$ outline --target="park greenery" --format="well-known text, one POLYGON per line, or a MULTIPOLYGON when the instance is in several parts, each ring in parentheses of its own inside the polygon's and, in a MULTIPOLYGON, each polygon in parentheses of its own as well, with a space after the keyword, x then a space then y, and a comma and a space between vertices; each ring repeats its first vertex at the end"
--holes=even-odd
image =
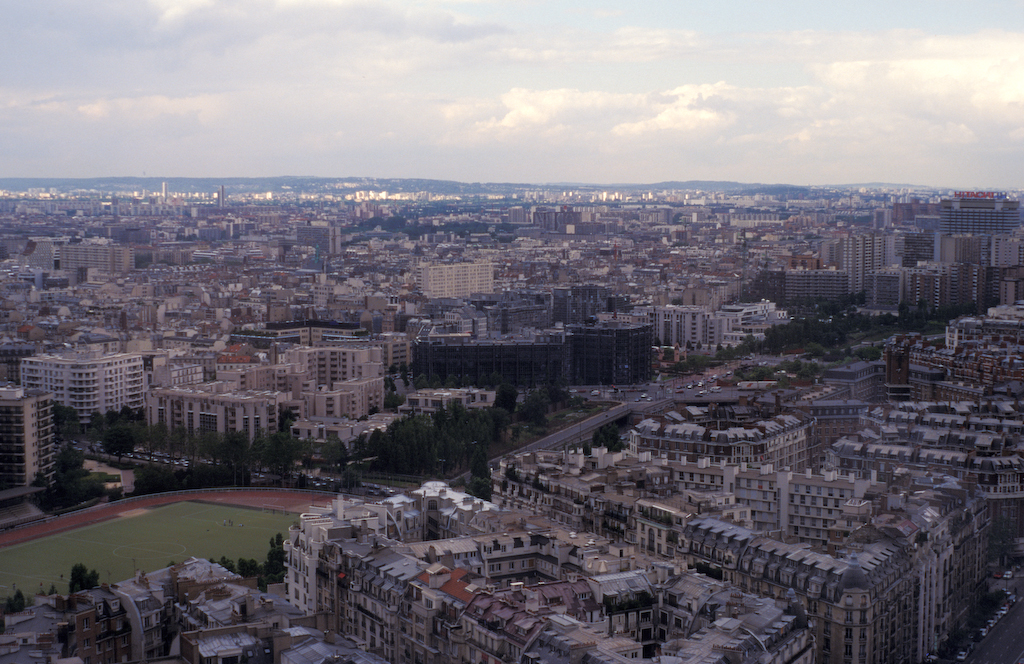
MULTIPOLYGON (((252 441, 243 433, 170 429, 164 424, 146 425, 141 412, 127 409, 94 415, 87 423, 80 424, 74 410, 57 405, 55 415, 61 439, 82 441, 114 458, 111 462, 118 466, 127 455, 142 453, 149 459, 162 458, 167 462, 135 466, 135 495, 220 486, 249 486, 258 473, 261 483, 289 481, 300 462, 306 469, 317 465, 338 475, 337 488, 358 488, 363 472, 418 476, 448 476, 469 470, 468 491, 490 498, 488 454, 494 444, 514 443, 525 427, 535 434, 545 431, 549 411, 568 400, 569 392, 558 386, 546 386, 532 391, 518 404, 519 390, 495 376, 496 400, 494 408, 469 411, 459 405, 440 409, 431 415, 406 416, 395 421, 385 430, 362 436, 348 446, 334 436, 320 442, 296 439, 291 433, 292 413, 284 411, 274 431, 258 431, 252 441)), ((83 469, 84 454, 74 445, 60 446, 53 482, 40 475, 35 484, 44 488, 41 503, 46 510, 76 507, 105 497, 102 476, 83 469)), ((397 393, 394 376, 387 376, 385 407, 396 409, 405 399, 397 393)), ((306 476, 300 472, 297 481, 299 488, 304 488, 306 476)))
POLYGON ((279 583, 283 581, 286 573, 285 562, 285 555, 281 533, 270 539, 270 546, 265 560, 261 562, 251 558, 240 557, 237 562, 223 556, 216 562, 232 573, 236 573, 245 578, 257 578, 257 584, 260 590, 266 591, 269 584, 279 583))
POLYGON ((470 467, 476 459, 482 458, 485 465, 490 444, 500 441, 510 421, 509 413, 500 407, 470 410, 457 403, 446 408, 441 407, 431 414, 414 415, 396 420, 384 430, 375 430, 371 435, 358 438, 352 455, 356 460, 363 463, 370 471, 411 475, 442 475, 470 467))
POLYGON ((977 308, 974 302, 962 305, 929 306, 923 299, 915 305, 900 303, 897 314, 887 313, 875 316, 858 310, 857 304, 862 298, 856 294, 845 298, 815 302, 814 306, 785 325, 774 326, 765 332, 765 338, 755 350, 775 354, 798 349, 806 350, 812 344, 823 349, 835 349, 861 339, 882 339, 893 334, 904 332, 925 332, 933 328, 942 329, 951 320, 963 315, 975 313, 977 308))
POLYGON ((491 450, 495 447, 516 443, 524 427, 529 427, 535 434, 545 432, 550 411, 571 400, 569 393, 561 386, 549 385, 532 390, 518 403, 519 392, 513 385, 498 382, 494 407, 470 410, 457 403, 442 407, 430 414, 411 415, 394 421, 385 429, 357 439, 350 460, 340 448, 331 464, 351 464, 364 468, 369 472, 413 476, 449 476, 469 470, 467 492, 488 500, 491 494, 490 473, 488 465, 491 450))
POLYGON ((78 505, 101 498, 105 493, 104 483, 98 478, 92 476, 84 467, 85 454, 71 446, 62 446, 55 457, 53 481, 49 481, 41 474, 37 474, 32 486, 45 488, 38 500, 41 508, 48 511, 58 510, 78 505))
MULTIPOLYGON (((894 334, 909 332, 926 332, 944 329, 950 320, 976 312, 975 303, 932 307, 922 300, 915 306, 902 302, 897 312, 872 315, 860 311, 857 306, 863 303, 863 293, 832 300, 819 300, 802 303, 789 323, 768 328, 762 341, 749 334, 740 344, 729 347, 718 346, 715 350, 695 347, 689 349, 708 353, 691 352, 667 368, 667 373, 688 374, 699 373, 729 361, 760 353, 777 355, 796 352, 827 363, 840 363, 853 358, 869 361, 881 359, 882 349, 872 345, 853 347, 860 342, 881 341, 894 334)), ((760 380, 772 378, 753 373, 736 377, 745 380, 760 380)), ((676 359, 674 351, 661 353, 663 361, 670 362, 676 359)), ((812 378, 811 371, 805 368, 801 379, 812 378)), ((790 373, 800 374, 799 369, 795 371, 780 367, 790 373)))

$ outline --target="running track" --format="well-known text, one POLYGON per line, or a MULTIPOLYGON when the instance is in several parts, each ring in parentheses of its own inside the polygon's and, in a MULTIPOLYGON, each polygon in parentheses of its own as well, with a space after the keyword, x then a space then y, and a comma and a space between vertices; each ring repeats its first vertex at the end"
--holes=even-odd
POLYGON ((207 491, 202 490, 152 495, 132 500, 112 502, 38 523, 0 532, 0 548, 110 520, 125 512, 178 502, 193 501, 212 502, 253 508, 272 507, 290 512, 301 513, 314 502, 319 505, 328 504, 332 494, 286 489, 253 491, 244 489, 234 490, 219 489, 207 491))

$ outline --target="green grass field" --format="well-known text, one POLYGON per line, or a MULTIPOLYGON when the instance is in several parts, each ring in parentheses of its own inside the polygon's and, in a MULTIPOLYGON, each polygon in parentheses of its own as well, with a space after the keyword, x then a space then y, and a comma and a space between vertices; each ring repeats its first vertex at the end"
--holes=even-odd
POLYGON ((121 516, 109 521, 6 548, 0 550, 0 598, 14 594, 16 587, 27 596, 48 591, 52 582, 59 592, 66 593, 71 567, 80 562, 99 572, 100 581, 114 583, 132 577, 135 569, 151 571, 194 557, 218 560, 223 556, 236 560, 241 557, 265 561, 270 538, 280 533, 287 538, 288 527, 298 520, 295 514, 269 513, 245 508, 190 502, 183 502, 143 510, 138 514, 121 516), (235 526, 222 525, 230 519, 235 526))

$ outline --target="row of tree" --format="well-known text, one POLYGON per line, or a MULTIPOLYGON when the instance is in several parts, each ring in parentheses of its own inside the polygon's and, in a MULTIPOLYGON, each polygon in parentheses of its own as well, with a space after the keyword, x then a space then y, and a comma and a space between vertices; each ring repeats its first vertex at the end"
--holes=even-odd
POLYGON ((826 349, 841 347, 848 342, 849 335, 856 333, 867 336, 905 331, 923 331, 931 324, 946 325, 951 320, 960 316, 974 313, 977 308, 975 303, 932 307, 922 300, 915 306, 901 302, 897 316, 889 313, 876 316, 858 312, 855 306, 840 307, 834 302, 821 302, 814 313, 803 316, 785 325, 774 326, 766 331, 763 347, 767 352, 778 354, 790 349, 803 348, 810 344, 817 344, 826 349))
MULTIPOLYGON (((141 495, 174 490, 220 486, 244 486, 250 484, 252 472, 267 471, 282 479, 290 475, 300 460, 312 458, 313 450, 309 444, 293 437, 290 432, 260 433, 251 444, 245 434, 240 432, 219 433, 210 431, 194 436, 202 461, 192 461, 187 468, 165 464, 150 464, 139 467, 135 472, 135 495, 141 495)), ((185 433, 186 429, 176 429, 185 433)))
POLYGON ((376 430, 369 436, 357 439, 353 455, 355 459, 366 463, 371 471, 412 475, 443 475, 467 468, 474 459, 482 455, 486 466, 488 445, 500 440, 510 422, 510 415, 502 407, 470 410, 456 403, 447 408, 441 407, 431 415, 415 415, 395 420, 384 431, 376 430))

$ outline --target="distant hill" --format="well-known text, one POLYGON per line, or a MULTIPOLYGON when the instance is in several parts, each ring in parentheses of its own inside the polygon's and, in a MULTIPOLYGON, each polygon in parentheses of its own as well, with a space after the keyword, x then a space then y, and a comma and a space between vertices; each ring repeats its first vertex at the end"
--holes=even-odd
POLYGON ((387 191, 393 193, 427 192, 431 194, 465 196, 490 195, 512 195, 539 189, 571 189, 577 191, 659 191, 726 192, 736 194, 766 194, 799 197, 822 189, 811 187, 782 184, 767 184, 701 180, 627 184, 549 183, 467 183, 447 180, 357 177, 331 178, 307 176, 280 176, 259 178, 110 177, 98 178, 0 178, 0 190, 25 191, 31 189, 53 189, 61 193, 78 191, 102 193, 159 192, 165 182, 171 192, 214 192, 222 186, 230 193, 342 193, 360 190, 387 191))

